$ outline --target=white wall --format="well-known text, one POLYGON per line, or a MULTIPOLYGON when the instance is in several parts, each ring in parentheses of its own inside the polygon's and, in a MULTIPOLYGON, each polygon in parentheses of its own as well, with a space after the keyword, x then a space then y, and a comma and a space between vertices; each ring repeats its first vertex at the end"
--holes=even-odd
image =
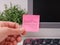
POLYGON ((0 0, 0 11, 3 11, 4 9, 4 4, 7 4, 9 8, 10 3, 11 1, 13 5, 17 5, 18 4, 20 8, 21 5, 21 8, 26 10, 27 12, 28 10, 28 0, 0 0))

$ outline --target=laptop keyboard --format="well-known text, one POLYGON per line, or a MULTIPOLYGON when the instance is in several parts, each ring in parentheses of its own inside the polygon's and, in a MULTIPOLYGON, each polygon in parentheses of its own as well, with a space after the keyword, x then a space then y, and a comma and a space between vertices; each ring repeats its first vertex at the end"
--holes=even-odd
POLYGON ((60 39, 25 39, 23 43, 23 45, 60 45, 60 39))

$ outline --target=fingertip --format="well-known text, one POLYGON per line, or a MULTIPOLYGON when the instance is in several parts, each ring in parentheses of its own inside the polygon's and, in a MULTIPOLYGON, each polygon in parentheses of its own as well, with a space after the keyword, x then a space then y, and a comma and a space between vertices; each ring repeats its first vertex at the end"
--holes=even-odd
POLYGON ((17 41, 15 41, 14 40, 13 45, 17 45, 17 41))
POLYGON ((25 35, 26 35, 26 31, 23 31, 24 32, 20 34, 25 35))
POLYGON ((24 28, 20 28, 21 34, 24 35, 26 34, 26 32, 24 28))
POLYGON ((15 28, 20 28, 20 25, 17 23, 15 23, 15 28))
POLYGON ((15 41, 15 38, 13 37, 12 36, 10 40, 11 42, 15 41))
POLYGON ((23 37, 18 36, 20 37, 17 37, 17 42, 21 42, 22 38, 23 37))

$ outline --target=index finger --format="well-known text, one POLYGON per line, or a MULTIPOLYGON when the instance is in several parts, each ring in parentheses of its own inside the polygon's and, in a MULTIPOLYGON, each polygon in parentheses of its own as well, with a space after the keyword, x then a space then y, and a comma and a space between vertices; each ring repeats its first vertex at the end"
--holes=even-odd
POLYGON ((18 23, 14 22, 6 22, 8 23, 8 27, 15 28, 20 28, 20 25, 18 23))
POLYGON ((5 21, 0 22, 2 23, 1 26, 3 24, 4 27, 15 28, 20 28, 20 25, 17 23, 15 22, 5 21))

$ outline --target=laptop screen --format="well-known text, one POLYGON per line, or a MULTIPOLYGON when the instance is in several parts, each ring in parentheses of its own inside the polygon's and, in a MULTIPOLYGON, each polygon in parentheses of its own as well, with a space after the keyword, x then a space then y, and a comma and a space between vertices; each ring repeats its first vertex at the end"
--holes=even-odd
POLYGON ((41 15, 41 22, 60 22, 60 2, 57 0, 33 0, 33 14, 37 14, 41 15))

